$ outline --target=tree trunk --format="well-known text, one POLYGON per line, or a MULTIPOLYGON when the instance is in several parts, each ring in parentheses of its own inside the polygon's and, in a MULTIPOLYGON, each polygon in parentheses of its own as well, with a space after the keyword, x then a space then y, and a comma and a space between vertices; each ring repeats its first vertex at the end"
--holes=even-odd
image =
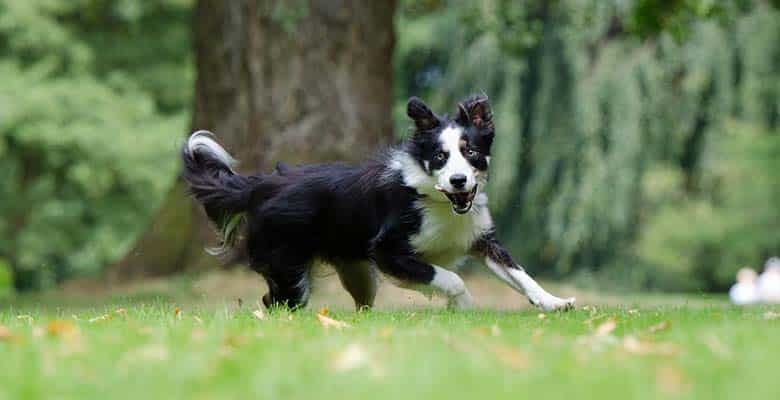
MULTIPOLYGON (((357 161, 389 141, 392 135, 392 54, 394 43, 393 17, 396 1, 324 0, 280 2, 265 0, 199 0, 195 8, 194 37, 197 72, 192 129, 207 129, 215 132, 219 140, 240 161, 238 171, 248 173, 270 169, 276 160, 284 160, 292 164, 340 160, 357 161)), ((217 262, 205 256, 203 248, 215 239, 200 208, 186 197, 183 184, 177 181, 150 227, 124 259, 111 268, 109 279, 118 280, 170 273, 188 269, 203 269, 217 262)))

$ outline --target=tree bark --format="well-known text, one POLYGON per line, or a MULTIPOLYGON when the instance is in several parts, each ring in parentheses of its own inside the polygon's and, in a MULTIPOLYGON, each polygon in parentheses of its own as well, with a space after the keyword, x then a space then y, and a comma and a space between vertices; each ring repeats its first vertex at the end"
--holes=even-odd
MULTIPOLYGON (((392 138, 392 53, 394 45, 393 17, 396 1, 321 0, 278 2, 267 0, 201 0, 195 5, 194 40, 197 73, 191 129, 207 129, 215 132, 220 142, 239 160, 238 170, 247 174, 270 169, 277 159, 293 164, 307 162, 358 161, 392 138)), ((150 227, 124 259, 110 269, 109 279, 122 280, 208 267, 217 263, 203 253, 203 247, 216 240, 201 209, 186 196, 183 184, 177 181, 150 227)))

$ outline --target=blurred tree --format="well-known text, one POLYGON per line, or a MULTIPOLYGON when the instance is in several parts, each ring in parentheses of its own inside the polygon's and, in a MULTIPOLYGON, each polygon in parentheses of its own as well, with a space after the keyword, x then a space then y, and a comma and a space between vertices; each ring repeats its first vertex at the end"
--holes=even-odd
MULTIPOLYGON (((392 106, 392 57, 394 45, 394 1, 366 2, 357 0, 339 1, 319 0, 280 2, 268 0, 199 0, 195 8, 194 37, 197 73, 192 128, 212 130, 232 154, 241 161, 238 169, 247 172, 270 169, 274 160, 283 160, 293 163, 340 160, 352 161, 364 158, 392 136, 392 123, 388 111, 392 106)), ((201 212, 186 196, 182 185, 176 184, 147 232, 125 258, 114 267, 111 276, 118 279, 168 273, 189 268, 199 269, 214 262, 204 255, 203 246, 214 239, 201 212)))

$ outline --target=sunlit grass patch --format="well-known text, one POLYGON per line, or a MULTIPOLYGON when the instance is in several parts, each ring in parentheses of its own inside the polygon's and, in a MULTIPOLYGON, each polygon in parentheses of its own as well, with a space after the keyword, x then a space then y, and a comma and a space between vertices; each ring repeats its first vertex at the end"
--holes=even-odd
POLYGON ((544 398, 650 398, 669 397, 696 398, 776 398, 780 392, 776 368, 780 353, 780 322, 776 309, 764 308, 741 309, 721 306, 693 309, 682 307, 627 308, 586 308, 563 314, 543 314, 533 311, 510 312, 425 310, 360 312, 309 310, 293 313, 283 311, 255 313, 256 305, 225 304, 221 309, 198 309, 163 301, 113 305, 109 308, 77 309, 38 306, 28 310, 7 308, 0 313, 0 398, 113 398, 267 398, 485 398, 513 398, 544 394, 544 398))

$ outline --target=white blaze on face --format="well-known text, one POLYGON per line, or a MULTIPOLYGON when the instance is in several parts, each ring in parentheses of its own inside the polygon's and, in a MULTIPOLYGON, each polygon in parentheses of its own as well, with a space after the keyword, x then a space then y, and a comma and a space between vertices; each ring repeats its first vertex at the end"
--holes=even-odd
POLYGON ((448 153, 448 158, 445 164, 442 168, 435 172, 439 186, 449 192, 465 191, 466 192, 471 191, 476 183, 476 178, 474 169, 470 163, 466 160, 461 151, 460 143, 463 133, 462 128, 455 125, 450 125, 441 132, 439 139, 442 145, 442 150, 448 153), (450 182, 450 177, 456 174, 461 174, 467 177, 466 185, 461 189, 455 189, 450 182))

